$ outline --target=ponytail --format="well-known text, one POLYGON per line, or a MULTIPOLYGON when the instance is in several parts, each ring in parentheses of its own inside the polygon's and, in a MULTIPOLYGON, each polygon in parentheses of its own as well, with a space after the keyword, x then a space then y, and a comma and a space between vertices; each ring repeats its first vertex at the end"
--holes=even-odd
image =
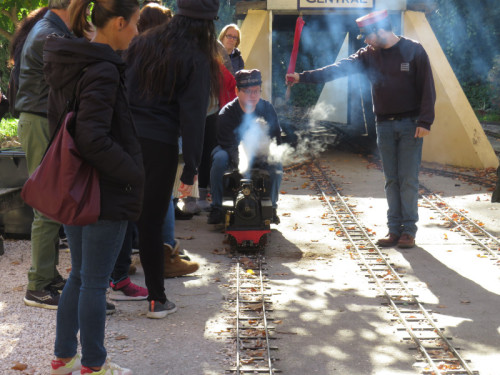
POLYGON ((125 21, 129 21, 131 17, 139 7, 138 0, 73 0, 69 6, 70 20, 70 25, 73 32, 77 37, 83 37, 87 35, 95 28, 102 28, 107 24, 110 19, 117 17, 123 17, 125 21))
POLYGON ((89 33, 93 31, 92 25, 88 21, 88 10, 92 0, 79 0, 77 1, 72 1, 69 7, 70 21, 70 28, 73 32, 75 36, 79 37, 83 37, 89 33))

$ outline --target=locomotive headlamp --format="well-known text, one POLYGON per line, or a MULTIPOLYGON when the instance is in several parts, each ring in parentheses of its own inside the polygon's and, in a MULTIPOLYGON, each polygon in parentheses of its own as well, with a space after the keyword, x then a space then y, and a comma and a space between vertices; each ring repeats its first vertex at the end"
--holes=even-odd
POLYGON ((248 179, 242 179, 241 182, 241 191, 243 195, 247 197, 248 196, 250 195, 253 189, 253 184, 252 180, 248 179))

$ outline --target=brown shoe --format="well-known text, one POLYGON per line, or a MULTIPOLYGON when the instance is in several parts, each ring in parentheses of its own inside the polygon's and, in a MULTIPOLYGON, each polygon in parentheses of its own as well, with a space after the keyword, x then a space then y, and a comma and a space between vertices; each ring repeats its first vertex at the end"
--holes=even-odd
POLYGON ((400 238, 397 244, 398 247, 401 248, 411 248, 415 246, 415 238, 412 236, 406 233, 403 233, 400 238))
POLYGON ((164 274, 164 278, 170 278, 177 277, 189 274, 197 271, 200 265, 196 262, 183 260, 179 257, 178 249, 174 250, 170 245, 164 244, 165 259, 164 274))
POLYGON ((378 239, 377 244, 378 246, 383 247, 391 247, 397 245, 400 237, 396 234, 392 233, 388 233, 385 238, 378 239))

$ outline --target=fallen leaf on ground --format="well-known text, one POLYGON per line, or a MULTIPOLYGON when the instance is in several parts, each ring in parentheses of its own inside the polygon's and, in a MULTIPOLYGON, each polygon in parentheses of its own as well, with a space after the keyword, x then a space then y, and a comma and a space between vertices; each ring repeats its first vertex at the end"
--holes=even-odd
POLYGON ((27 365, 22 363, 16 362, 13 367, 10 368, 14 370, 22 371, 26 370, 28 366, 27 365))
POLYGON ((227 253, 225 249, 219 250, 221 249, 214 249, 212 252, 212 254, 221 255, 225 255, 227 253))
POLYGON ((124 340, 128 339, 128 336, 126 335, 119 335, 115 337, 115 340, 124 340))

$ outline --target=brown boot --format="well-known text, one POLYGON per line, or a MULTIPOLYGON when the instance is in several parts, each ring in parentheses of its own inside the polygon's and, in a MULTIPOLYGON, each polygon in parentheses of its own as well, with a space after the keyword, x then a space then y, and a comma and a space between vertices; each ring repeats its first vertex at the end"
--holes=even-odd
POLYGON ((415 246, 415 238, 409 234, 405 233, 403 233, 399 239, 397 246, 400 248, 411 248, 415 246))
POLYGON ((378 246, 383 247, 390 247, 394 246, 398 244, 399 236, 399 235, 392 233, 387 233, 389 234, 385 237, 380 239, 378 239, 377 244, 378 246))
POLYGON ((165 259, 164 276, 166 278, 171 278, 181 276, 192 273, 198 270, 199 266, 198 262, 188 261, 184 260, 179 257, 178 249, 174 250, 170 245, 164 244, 165 259))
POLYGON ((134 256, 132 258, 131 264, 129 268, 128 275, 135 275, 137 270, 137 266, 141 265, 140 264, 140 260, 138 257, 134 256))

